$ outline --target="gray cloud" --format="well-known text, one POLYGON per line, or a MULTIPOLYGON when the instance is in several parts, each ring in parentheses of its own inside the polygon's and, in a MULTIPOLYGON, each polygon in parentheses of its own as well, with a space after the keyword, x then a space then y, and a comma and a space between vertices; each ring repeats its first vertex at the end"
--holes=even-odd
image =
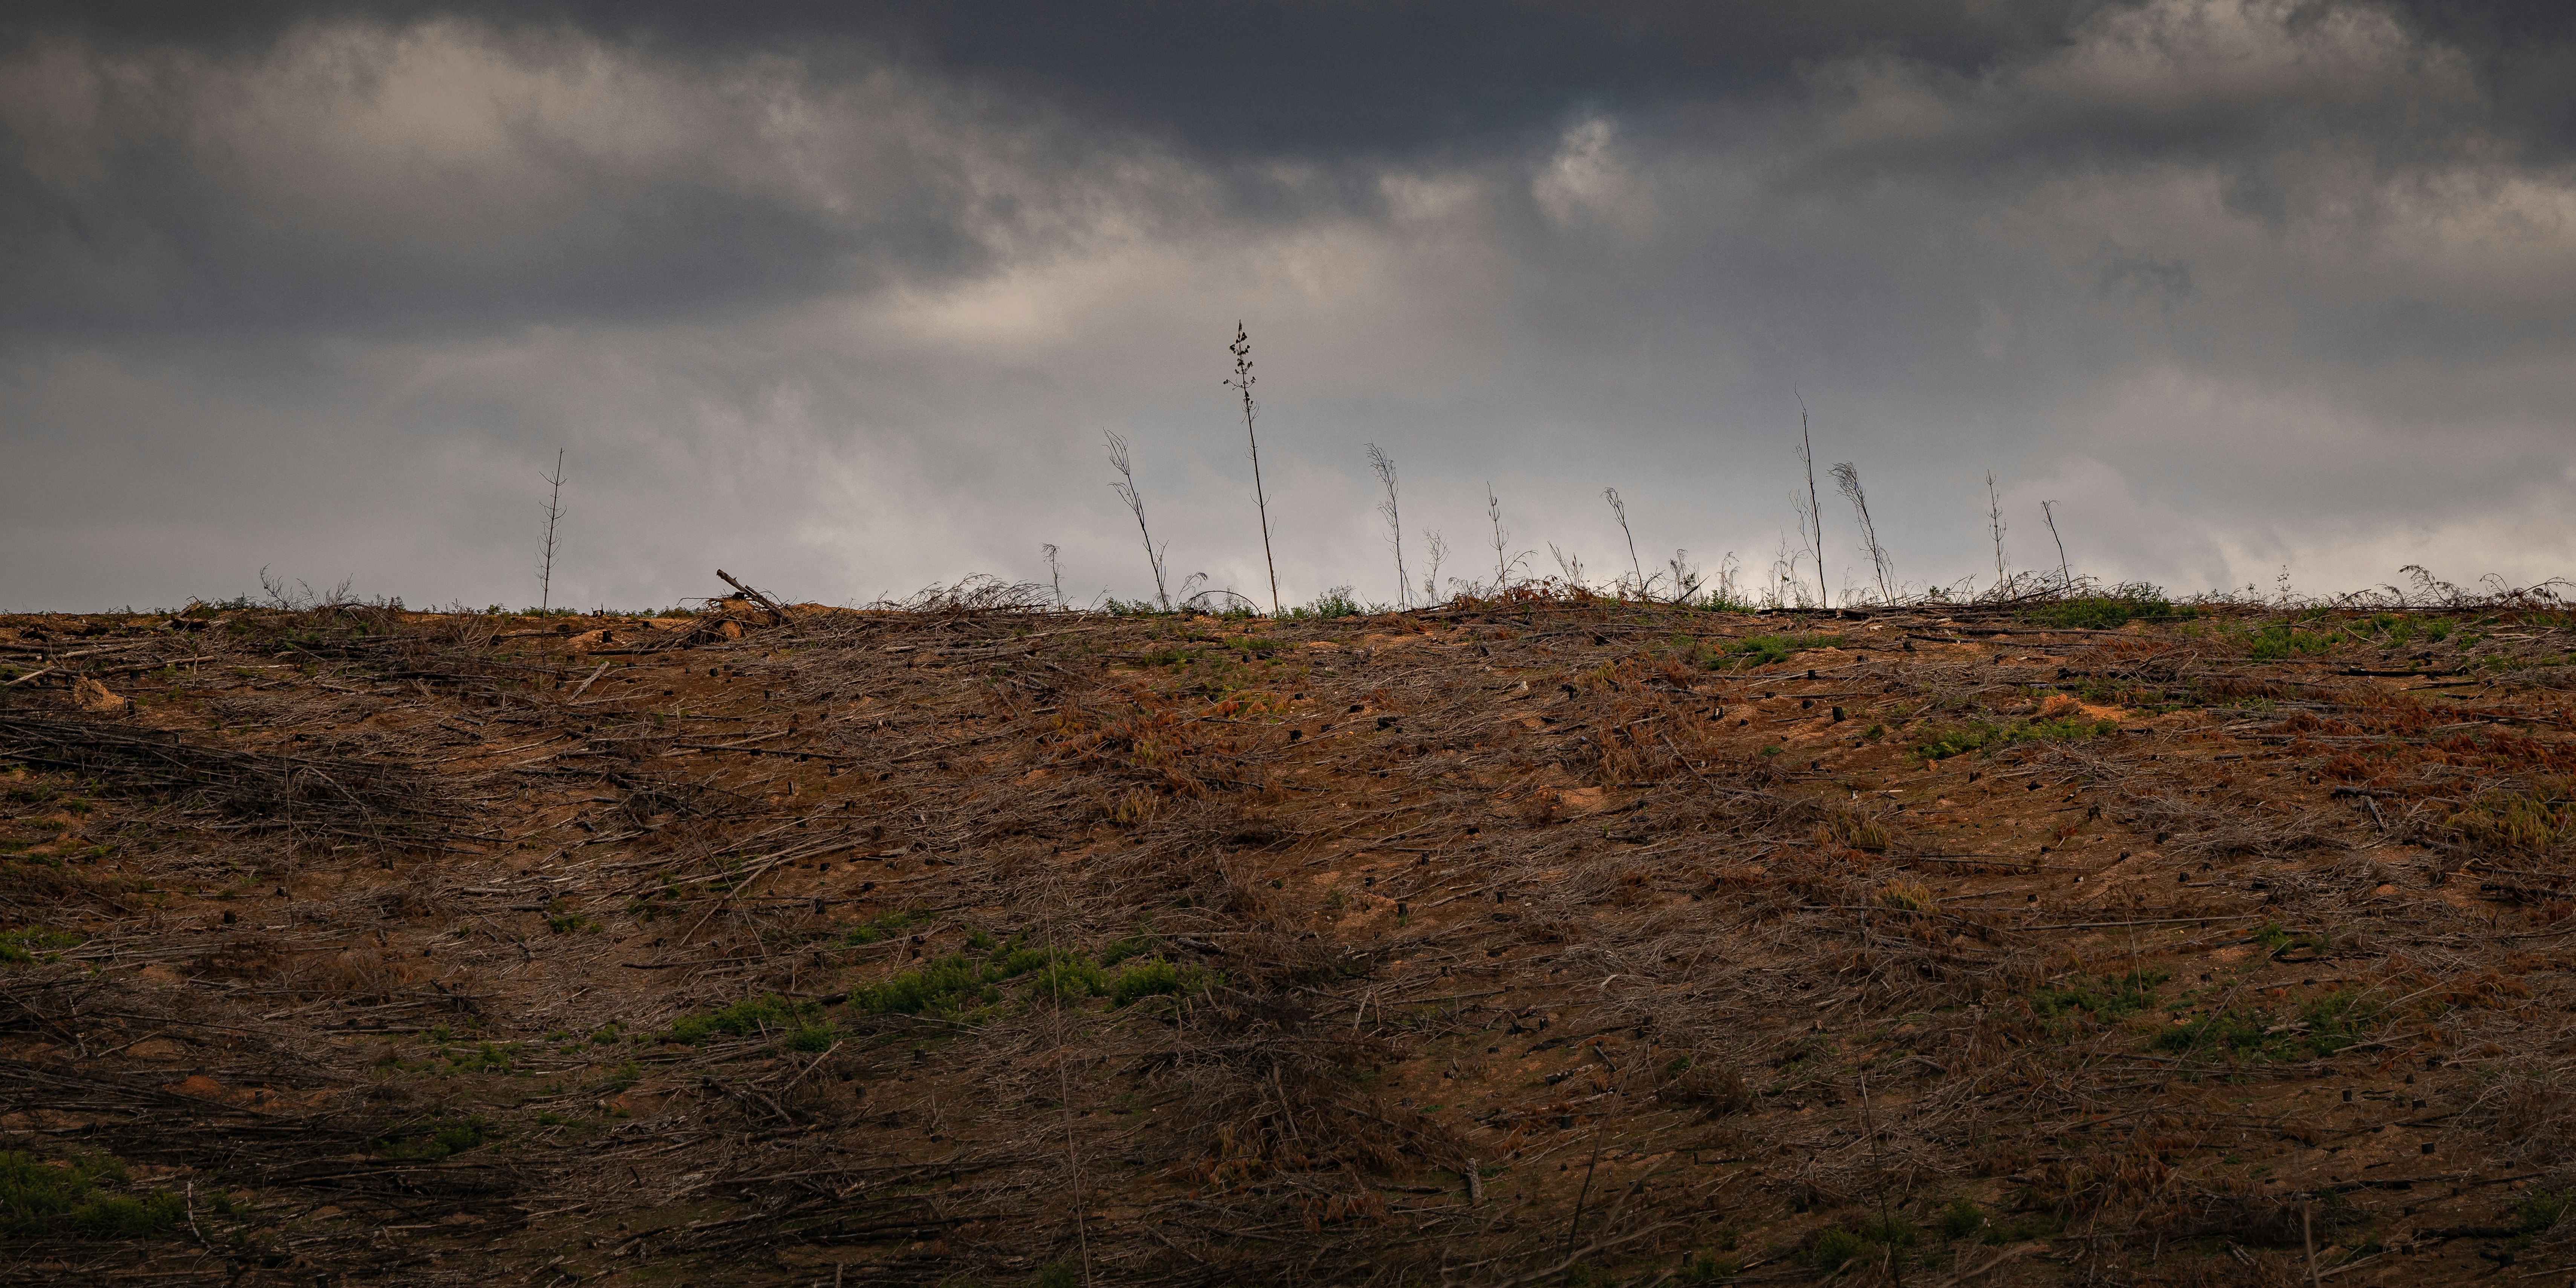
POLYGON ((2197 589, 2291 576, 2307 590, 2385 580, 2404 561, 2532 579, 2571 570, 2567 509, 2576 190, 2545 68, 2570 46, 2555 11, 2156 0, 2104 6, 1797 6, 1751 21, 1693 7, 1229 9, 1220 21, 1036 5, 1021 20, 948 25, 942 9, 419 11, 275 9, 97 25, 30 19, 0 51, 0 411, 9 454, 0 603, 164 602, 243 589, 259 566, 421 600, 525 601, 538 467, 566 446, 577 478, 565 584, 580 602, 645 603, 699 592, 716 562, 754 566, 796 594, 858 599, 981 568, 1031 576, 1039 541, 1067 551, 1071 591, 1138 593, 1145 572, 1095 446, 1114 427, 1136 444, 1149 507, 1178 564, 1241 588, 1262 583, 1239 435, 1217 381, 1234 319, 1253 327, 1283 580, 1301 597, 1343 581, 1393 597, 1359 452, 1379 441, 1403 464, 1409 532, 1441 529, 1470 575, 1491 480, 1524 550, 1569 545, 1605 573, 1618 543, 1598 489, 1618 485, 1647 545, 1767 567, 1788 517, 1795 383, 1815 409, 1822 454, 1859 462, 1909 581, 1985 572, 1984 473, 2004 482, 2019 562, 2042 564, 2037 501, 2055 499, 2080 565, 2197 589))

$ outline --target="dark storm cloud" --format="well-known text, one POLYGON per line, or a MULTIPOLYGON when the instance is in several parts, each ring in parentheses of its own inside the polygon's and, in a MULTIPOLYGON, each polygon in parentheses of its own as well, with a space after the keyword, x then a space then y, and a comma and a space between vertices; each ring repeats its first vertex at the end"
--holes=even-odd
POLYGON ((1218 153, 1399 152, 1554 126, 1571 103, 1626 109, 1780 83, 1799 61, 1879 49, 1962 71, 2056 40, 2096 4, 2055 0, 1930 4, 1885 0, 1822 0, 1796 5, 1635 0, 1625 3, 1312 3, 1300 0, 1208 5, 1175 0, 957 5, 921 0, 855 5, 816 0, 720 5, 596 1, 568 3, 327 4, 287 3, 32 6, 6 27, 20 38, 60 33, 124 47, 179 46, 241 53, 315 20, 362 19, 396 26, 455 16, 514 32, 574 28, 667 57, 731 58, 751 54, 895 56, 951 75, 990 79, 1120 126, 1167 133, 1218 153))
POLYGON ((1857 459, 1916 583, 1976 569, 1988 468, 2017 512, 2058 499, 2081 563, 2194 587, 2269 578, 2280 562, 2342 585, 2442 553, 2523 575, 2565 570, 2565 424, 2576 397, 2576 185, 2567 165, 2575 25, 2554 7, 2269 0, 1910 4, 419 5, 21 6, 0 22, 0 420, 19 470, 0 487, 19 603, 238 590, 258 565, 427 598, 515 599, 525 556, 521 490, 559 445, 577 462, 577 597, 636 603, 700 590, 696 565, 738 551, 810 595, 861 597, 980 567, 1027 572, 1039 541, 1061 543, 1080 589, 1137 590, 1132 526, 1098 484, 1097 431, 1125 432, 1181 566, 1239 586, 1264 581, 1242 517, 1242 441, 1214 382, 1234 319, 1251 321, 1265 379, 1264 456, 1292 594, 1347 581, 1392 599, 1358 458, 1372 440, 1406 463, 1408 524, 1468 547, 1491 479, 1528 548, 1613 549, 1599 488, 1620 485, 1649 545, 1738 553, 1757 580, 1783 525, 1794 384, 1816 409, 1828 459, 1857 459), (37 479, 114 480, 107 506, 37 479))
POLYGON ((1373 167, 1527 155, 1582 116, 1618 117, 1638 142, 1770 128, 1758 114, 1868 98, 1898 68, 1940 123, 1819 141, 1788 177, 1827 185, 2055 166, 2217 160, 2233 207, 2277 222, 2315 193, 2283 164, 2320 137, 2367 138, 2382 168, 2409 168, 2470 147, 2541 149, 2548 141, 2498 131, 2554 128, 2576 96, 2543 73, 2564 63, 2576 23, 2549 6, 2300 5, 2286 25, 2330 44, 2355 22, 2453 32, 2450 75, 2391 80, 2367 62, 2271 69, 2164 87, 2025 75, 2078 38, 2158 6, 2052 2, 1735 4, 1184 4, 255 4, 26 6, 1 32, 24 59, 0 150, 0 322, 21 334, 219 326, 432 332, 511 324, 688 316, 986 272, 1048 237, 1055 181, 1144 149, 1204 167, 1205 184, 1174 217, 1282 221, 1383 207, 1373 167), (332 125, 295 116, 369 110, 399 77, 402 35, 468 34, 534 82, 582 58, 619 57, 632 110, 688 117, 681 136, 635 143, 599 120, 563 121, 471 78, 438 88, 505 99, 478 155, 396 132, 303 157, 243 158, 267 139, 332 125), (864 117, 919 95, 947 99, 948 125, 784 139, 764 114, 781 97, 864 117), (1022 191, 986 192, 957 168, 957 131, 1016 135, 1022 191), (362 172, 400 159, 346 155, 430 151, 368 189, 362 172), (790 149, 830 153, 839 174, 797 174, 790 149), (1323 166, 1286 184, 1263 161, 1323 166), (355 164, 361 183, 309 182, 355 164), (2487 96, 2488 82, 2511 82, 2511 108, 2487 96))
MULTIPOLYGON (((641 320, 971 274, 993 266, 1021 195, 974 192, 934 134, 860 140, 873 154, 829 201, 793 177, 706 161, 764 150, 761 95, 861 89, 844 111, 883 107, 862 88, 888 74, 946 85, 981 129, 1030 133, 1034 173, 1100 164, 1100 148, 1169 148, 1214 165, 1206 198, 1239 219, 1296 219, 1324 206, 1374 204, 1374 184, 1320 176, 1293 187, 1232 163, 1284 157, 1332 165, 1417 154, 1471 155, 1540 145, 1576 111, 1637 111, 1776 88, 1807 58, 1879 48, 1963 70, 2054 35, 2038 16, 2063 6, 1750 5, 1506 6, 1475 4, 616 5, 87 5, 19 10, 6 35, 28 62, 0 165, 0 324, 26 334, 215 326, 428 332, 514 322, 641 320), (529 107, 478 156, 437 156, 400 191, 311 190, 302 180, 352 160, 327 154, 244 165, 259 136, 322 128, 294 114, 363 110, 401 74, 399 36, 461 23, 530 71, 584 56, 583 38, 635 59, 657 97, 696 95, 701 133, 660 154, 607 147, 529 107), (262 75, 321 81, 223 128, 262 75), (395 38, 377 49, 315 35, 354 29, 395 38), (72 119, 85 137, 39 137, 72 119)), ((450 91, 508 93, 467 81, 450 91)), ((376 146, 420 148, 399 135, 376 146)))

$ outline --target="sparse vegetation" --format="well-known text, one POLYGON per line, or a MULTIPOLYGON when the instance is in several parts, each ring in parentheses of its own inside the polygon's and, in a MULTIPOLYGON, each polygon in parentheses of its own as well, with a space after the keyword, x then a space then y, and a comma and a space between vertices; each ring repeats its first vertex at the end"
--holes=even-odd
POLYGON ((2025 720, 2001 725, 1986 721, 1976 721, 1925 730, 1911 750, 1918 759, 1936 761, 1972 753, 1988 752, 2018 744, 2106 737, 2117 732, 2118 723, 2114 720, 2069 716, 2051 720, 2025 720))
POLYGON ((2159 589, 2149 586, 2120 587, 2107 594, 2075 596, 2033 607, 2026 615, 2033 621, 2053 627, 2100 630, 2116 629, 2133 621, 2162 622, 2195 615, 2188 607, 2179 613, 2159 589))
POLYGON ((1846 642, 1842 636, 1817 634, 1791 634, 1787 635, 1756 635, 1728 642, 1724 647, 1708 654, 1706 664, 1713 667, 1750 668, 1782 664, 1801 652, 1818 649, 1842 647, 1846 642))
POLYGON ((186 1220, 181 1197, 164 1192, 124 1193, 114 1189, 128 1179, 124 1161, 98 1153, 75 1153, 66 1158, 50 1160, 22 1151, 0 1151, 0 1236, 19 1241, 61 1234, 90 1240, 147 1239, 166 1235, 186 1220))

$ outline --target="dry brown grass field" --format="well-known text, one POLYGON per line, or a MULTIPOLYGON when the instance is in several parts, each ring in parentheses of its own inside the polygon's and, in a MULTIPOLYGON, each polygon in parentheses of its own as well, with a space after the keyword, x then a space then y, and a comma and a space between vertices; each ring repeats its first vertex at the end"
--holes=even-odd
POLYGON ((429 614, 366 606, 0 619, 0 1282, 59 1284, 1473 1284, 2342 1285, 2567 1282, 2576 1261, 2576 985, 2576 739, 2570 729, 2576 622, 2557 610, 2274 612, 2097 601, 2022 609, 1760 615, 1532 597, 1401 614, 1284 620, 948 609, 768 612, 737 600, 665 618, 429 614))

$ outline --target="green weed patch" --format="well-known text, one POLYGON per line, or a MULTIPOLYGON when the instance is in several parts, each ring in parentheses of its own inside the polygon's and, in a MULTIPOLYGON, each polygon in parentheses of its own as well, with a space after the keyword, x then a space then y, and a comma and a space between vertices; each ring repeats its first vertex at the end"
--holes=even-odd
POLYGON ((2189 608, 2178 614, 2174 606, 2151 587, 2109 595, 2073 598, 2035 608, 2026 614, 2029 619, 2042 625, 2079 629, 2115 629, 2132 621, 2162 622, 2194 614, 2189 608))
POLYGON ((1722 648, 1706 655, 1702 664, 1712 669, 1744 669, 1787 662, 1796 653, 1807 650, 1843 646, 1845 638, 1838 635, 1810 634, 1786 634, 1782 635, 1759 635, 1729 642, 1722 648))
POLYGON ((2028 720, 2002 725, 1980 720, 1925 731, 1911 752, 1919 760, 1936 761, 1974 752, 1990 753, 1996 748, 2023 743, 2068 741, 2107 736, 2116 732, 2117 722, 2077 716, 2045 721, 2028 720))
POLYGON ((138 1196, 104 1191, 106 1186, 124 1181, 126 1173, 124 1162, 108 1155, 84 1153, 57 1162, 18 1151, 0 1151, 0 1235, 16 1239, 66 1233, 89 1239, 149 1238, 167 1234, 187 1219, 181 1197, 161 1191, 138 1196))
POLYGON ((664 1033, 667 1040, 696 1045, 716 1035, 751 1037, 777 1035, 793 1050, 806 1051, 828 1049, 835 1031, 823 1017, 821 1003, 809 1000, 793 1001, 773 995, 745 999, 715 1011, 681 1017, 664 1033))
POLYGON ((2116 976, 2045 985, 2034 991, 2031 1000, 2032 1011, 2043 1018, 2053 1019, 2080 1012, 2108 1024, 2154 1005, 2158 986, 2170 977, 2164 971, 2140 970, 2116 976))
POLYGON ((2384 1006, 2355 990, 2340 990, 2302 1005, 2297 1019, 2290 1021, 2246 1006, 2194 1018, 2160 1032, 2151 1045, 2160 1052, 2221 1054, 2247 1062, 2326 1057, 2365 1040, 2384 1016, 2384 1006))
POLYGON ((908 970, 851 995, 852 1007, 871 1014, 953 1014, 974 1005, 993 1005, 1003 1000, 1003 985, 1026 980, 1030 995, 1068 1004, 1105 996, 1120 1008, 1148 996, 1184 994, 1206 988, 1219 977, 1200 968, 1177 966, 1158 956, 1113 971, 1111 966, 1145 947, 1137 941, 1121 941, 1110 949, 1129 948, 1105 962, 1070 951, 1014 947, 980 961, 963 953, 945 955, 917 969, 908 970))
POLYGON ((0 964, 22 964, 59 961, 59 950, 78 945, 83 940, 77 935, 31 927, 9 931, 0 931, 0 964))
POLYGON ((864 945, 877 943, 898 936, 924 920, 906 911, 897 910, 886 912, 850 930, 844 937, 844 943, 852 945, 864 945))
POLYGON ((2254 661, 2272 661, 2324 654, 2334 647, 2341 633, 2300 629, 2289 623, 2277 623, 2251 632, 2246 639, 2247 654, 2254 661))

